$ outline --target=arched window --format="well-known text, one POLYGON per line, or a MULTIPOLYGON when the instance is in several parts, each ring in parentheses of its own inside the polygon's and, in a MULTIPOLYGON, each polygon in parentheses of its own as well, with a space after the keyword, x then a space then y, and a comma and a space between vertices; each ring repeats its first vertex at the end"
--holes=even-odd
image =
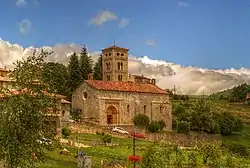
POLYGON ((160 106, 160 114, 162 114, 164 109, 164 107, 162 106, 160 106))
POLYGON ((146 114, 146 105, 144 105, 144 114, 146 114))
POLYGON ((120 66, 120 70, 123 70, 123 63, 121 63, 120 66))
POLYGON ((124 56, 124 53, 121 53, 121 56, 124 56))
POLYGON ((122 81, 122 75, 118 75, 118 81, 122 81))
POLYGON ((118 62, 118 70, 120 70, 120 66, 121 66, 120 62, 118 62))
POLYGON ((62 116, 65 116, 65 111, 63 109, 62 113, 62 116))
POLYGON ((117 56, 120 56, 120 53, 117 53, 117 56))
POLYGON ((131 112, 130 111, 130 108, 129 110, 130 106, 128 104, 127 106, 127 113, 131 112))

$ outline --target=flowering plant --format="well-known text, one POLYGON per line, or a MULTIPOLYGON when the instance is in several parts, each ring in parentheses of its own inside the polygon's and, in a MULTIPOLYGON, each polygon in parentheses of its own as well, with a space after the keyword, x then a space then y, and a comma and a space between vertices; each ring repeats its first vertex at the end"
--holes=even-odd
POLYGON ((146 139, 144 138, 146 138, 144 134, 132 132, 131 135, 132 136, 138 138, 146 139))
POLYGON ((141 160, 140 156, 128 156, 128 160, 134 162, 140 162, 141 160))

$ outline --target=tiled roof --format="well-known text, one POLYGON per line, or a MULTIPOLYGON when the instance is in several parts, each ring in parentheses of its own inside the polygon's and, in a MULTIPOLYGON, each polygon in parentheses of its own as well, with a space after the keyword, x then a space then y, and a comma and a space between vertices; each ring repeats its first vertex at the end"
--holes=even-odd
POLYGON ((105 48, 101 51, 105 50, 112 49, 118 49, 127 50, 128 51, 130 49, 120 47, 118 46, 113 45, 113 46, 106 48, 105 48))
POLYGON ((9 72, 9 70, 5 68, 0 68, 0 71, 3 72, 9 72))
MULTIPOLYGON (((3 98, 7 96, 12 96, 19 95, 19 94, 27 92, 28 90, 29 89, 25 88, 21 90, 14 90, 16 89, 10 90, 11 91, 6 93, 0 94, 0 98, 3 98)), ((44 91, 44 94, 49 96, 58 98, 62 99, 66 97, 65 96, 57 94, 49 93, 46 91, 44 91)), ((32 93, 32 92, 30 93, 36 95, 36 93, 32 93)))
POLYGON ((143 76, 135 75, 131 75, 134 76, 135 79, 149 79, 150 81, 150 78, 143 76))
POLYGON ((127 82, 116 82, 108 81, 90 80, 85 80, 86 83, 97 89, 104 90, 116 91, 131 92, 148 93, 166 94, 167 92, 164 90, 155 85, 151 84, 146 84, 127 82))

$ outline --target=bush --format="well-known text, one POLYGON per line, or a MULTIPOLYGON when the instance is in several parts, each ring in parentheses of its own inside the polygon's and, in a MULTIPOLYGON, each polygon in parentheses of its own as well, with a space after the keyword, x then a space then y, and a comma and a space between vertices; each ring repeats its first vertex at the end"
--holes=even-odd
POLYGON ((134 125, 135 125, 141 128, 147 128, 149 124, 150 121, 148 116, 143 114, 139 114, 135 116, 133 120, 134 125))
POLYGON ((234 116, 229 113, 223 113, 223 114, 220 120, 219 121, 220 131, 222 135, 228 135, 233 134, 231 133, 235 131, 239 131, 241 130, 243 125, 242 121, 238 118, 234 116))
POLYGON ((159 127, 160 125, 159 129, 160 131, 164 131, 163 130, 166 126, 165 122, 163 120, 159 120, 161 121, 158 121, 159 127))
POLYGON ((182 121, 178 123, 177 126, 177 133, 186 133, 184 134, 189 133, 190 129, 190 125, 189 122, 183 121, 182 121))
POLYGON ((66 137, 70 136, 71 132, 71 129, 67 127, 66 127, 62 129, 62 133, 63 137, 68 138, 66 137))
POLYGON ((228 148, 229 152, 238 156, 244 157, 248 157, 250 154, 247 147, 243 145, 234 143, 228 143, 223 145, 226 145, 224 146, 228 148))
POLYGON ((148 131, 151 133, 155 133, 159 131, 161 126, 160 126, 159 122, 156 121, 152 121, 149 125, 148 127, 148 131))
POLYGON ((112 137, 111 135, 106 134, 102 136, 102 141, 105 143, 111 143, 112 137))

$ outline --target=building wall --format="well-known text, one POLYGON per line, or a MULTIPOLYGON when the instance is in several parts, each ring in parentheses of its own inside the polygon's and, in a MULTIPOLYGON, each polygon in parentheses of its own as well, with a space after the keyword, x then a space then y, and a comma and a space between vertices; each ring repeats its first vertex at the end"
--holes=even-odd
POLYGON ((68 125, 70 118, 70 113, 71 105, 70 104, 62 103, 61 104, 61 113, 62 111, 61 117, 62 127, 66 127, 68 125))
POLYGON ((132 125, 132 120, 136 114, 146 114, 152 120, 164 120, 167 126, 166 127, 167 131, 172 129, 172 106, 168 95, 162 94, 141 93, 129 92, 123 92, 109 91, 97 90, 92 88, 87 84, 85 83, 79 87, 73 94, 72 99, 72 108, 78 109, 82 109, 83 113, 83 117, 89 120, 89 121, 93 121, 97 122, 101 125, 107 125, 107 111, 110 106, 116 107, 115 108, 120 115, 116 118, 117 122, 116 125, 132 125), (87 92, 88 95, 86 99, 82 97, 83 92, 87 92))

